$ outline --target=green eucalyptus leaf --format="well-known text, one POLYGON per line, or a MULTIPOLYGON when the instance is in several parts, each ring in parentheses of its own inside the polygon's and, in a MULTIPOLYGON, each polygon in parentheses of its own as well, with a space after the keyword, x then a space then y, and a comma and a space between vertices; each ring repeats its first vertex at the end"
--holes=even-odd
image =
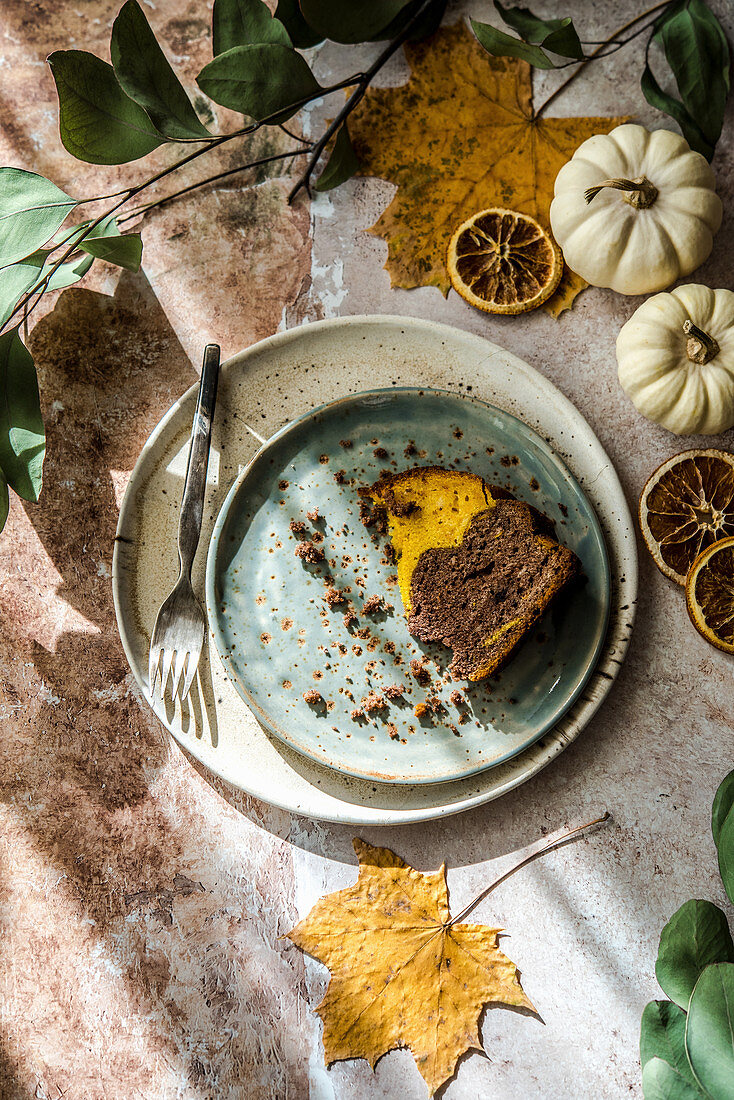
POLYGON ((536 16, 527 8, 506 8, 496 0, 494 6, 505 23, 518 33, 526 43, 541 46, 559 55, 576 60, 582 60, 584 56, 583 49, 571 18, 554 19, 544 20, 536 16))
POLYGON ((721 134, 726 101, 729 90, 729 51, 725 35, 719 21, 702 0, 688 0, 685 4, 670 13, 668 18, 661 20, 656 36, 663 46, 666 58, 675 78, 683 105, 713 147, 721 134))
POLYGON ((269 42, 279 43, 290 48, 292 43, 286 28, 279 18, 274 18, 263 0, 215 0, 212 19, 213 43, 213 51, 215 56, 238 46, 269 42))
POLYGON ((692 899, 682 905, 662 930, 655 970, 657 980, 668 997, 682 1008, 686 1009, 695 985, 702 971, 711 963, 734 962, 734 946, 725 915, 718 907, 709 901, 692 899))
POLYGON ((112 67, 91 53, 75 50, 53 52, 48 59, 58 92, 60 108, 60 136, 65 148, 79 160, 97 164, 121 164, 139 159, 158 147, 164 140, 145 111, 125 93, 118 82, 112 67))
POLYGON ((300 0, 301 11, 308 25, 322 36, 335 42, 350 44, 373 40, 390 25, 407 5, 407 0, 349 0, 349 4, 341 0, 300 0))
POLYGON ((718 846, 720 833, 726 818, 734 805, 734 769, 724 778, 715 795, 712 808, 712 832, 714 843, 718 846))
POLYGON ((12 264, 36 251, 51 238, 77 203, 47 179, 34 173, 11 167, 0 168, 0 267, 12 264))
POLYGON ((642 1077, 642 1084, 644 1100, 701 1100, 703 1094, 699 1088, 692 1084, 673 1067, 659 1058, 653 1058, 643 1066, 642 1077))
POLYGON ((36 502, 41 491, 43 462, 45 450, 45 432, 40 410, 39 395, 35 368, 32 357, 21 341, 16 328, 0 335, 0 470, 9 485, 21 498, 36 502))
POLYGON ((210 137, 209 133, 198 117, 183 87, 165 56, 137 0, 127 0, 113 22, 110 49, 114 72, 123 91, 144 109, 159 133, 172 140, 210 137))
POLYGON ((734 904, 734 807, 728 814, 720 830, 717 847, 719 868, 723 884, 730 901, 734 904))
POLYGON ((292 43, 297 49, 306 49, 316 45, 323 41, 323 35, 311 28, 306 21, 300 8, 298 0, 278 0, 275 12, 275 18, 281 22, 285 27, 292 43))
POLYGON ((661 88, 651 71, 649 64, 646 64, 641 78, 641 88, 646 99, 650 105, 668 115, 676 121, 680 127, 684 137, 692 149, 700 153, 709 161, 713 158, 714 148, 708 141, 695 121, 688 113, 683 104, 661 88))
MULTIPOLYGON (((0 270, 0 329, 7 322, 21 297, 48 278, 44 290, 51 291, 58 290, 73 284, 83 277, 92 265, 93 257, 88 255, 77 256, 64 262, 51 275, 51 270, 60 257, 60 253, 52 255, 49 249, 40 249, 16 264, 0 270)), ((65 248, 79 237, 89 223, 84 221, 73 234, 58 234, 51 241, 55 244, 63 242, 65 248)))
POLYGON ((719 963, 706 968, 697 982, 688 1007, 686 1031, 686 1049, 693 1072, 702 1089, 716 1100, 734 1100, 734 963, 719 963))
POLYGON ((289 105, 317 96, 321 89, 304 58, 292 49, 277 43, 263 43, 236 47, 219 55, 203 69, 197 78, 197 82, 204 93, 217 103, 251 117, 258 121, 277 115, 276 121, 283 121, 300 109, 289 105))
POLYGON ((652 1001, 645 1007, 641 1021, 640 1046, 640 1057, 643 1068, 653 1058, 661 1059, 669 1065, 697 1091, 697 1085, 686 1056, 685 1041, 686 1012, 677 1005, 669 1001, 652 1001))
POLYGON ((5 525, 9 509, 9 496, 7 483, 0 470, 0 533, 5 525))
POLYGON ((38 281, 44 262, 46 253, 38 252, 13 265, 0 269, 0 329, 5 324, 13 312, 19 300, 38 281))
POLYGON ((120 235, 115 217, 109 217, 94 229, 87 238, 81 241, 79 247, 93 257, 104 260, 134 272, 139 271, 142 255, 142 241, 139 234, 120 235))
POLYGON ((337 187, 354 175, 359 170, 359 162, 351 142, 346 123, 345 121, 339 129, 327 163, 314 186, 315 191, 327 191, 337 187))
MULTIPOLYGON (((46 288, 48 292, 66 288, 76 283, 88 272, 92 265, 94 257, 88 253, 63 262, 50 277, 46 288)), ((54 261, 52 257, 45 266, 42 275, 53 266, 54 261)))
POLYGON ((489 24, 484 24, 471 18, 470 23, 476 37, 480 44, 486 51, 494 56, 508 56, 520 59, 539 69, 552 69, 556 67, 539 46, 528 44, 501 31, 489 24))

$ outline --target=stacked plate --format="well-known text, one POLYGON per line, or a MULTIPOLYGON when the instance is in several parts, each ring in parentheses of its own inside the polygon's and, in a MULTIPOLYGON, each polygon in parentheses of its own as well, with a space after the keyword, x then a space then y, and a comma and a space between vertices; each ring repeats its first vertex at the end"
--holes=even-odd
MULTIPOLYGON (((498 796, 536 773, 578 735, 600 704, 618 671, 632 628, 636 590, 636 544, 628 508, 612 465, 584 419, 548 380, 506 351, 472 335, 427 322, 392 317, 356 317, 305 326, 260 343, 223 365, 214 429, 206 512, 193 583, 206 601, 211 636, 187 703, 155 703, 155 711, 180 744, 217 774, 250 793, 298 814, 353 823, 401 823, 451 814, 498 796), (448 697, 457 684, 435 681, 447 709, 442 719, 418 721, 412 708, 425 694, 407 672, 410 659, 424 654, 446 665, 447 650, 427 651, 408 634, 389 559, 360 521, 357 488, 416 464, 467 470, 503 486, 556 520, 557 537, 579 555, 585 579, 566 602, 550 611, 497 680, 461 688, 467 703, 458 712, 448 697), (366 595, 380 594, 388 605, 361 639, 343 622, 344 607, 324 603, 325 578, 359 606, 366 595), (369 691, 403 683, 406 693, 373 719, 356 721, 350 715, 369 691), (304 521, 325 552, 325 562, 310 566, 294 555, 293 519, 304 521), (317 689, 325 704, 311 707, 302 696, 317 689)), ((136 680, 147 698, 147 652, 155 613, 177 576, 176 527, 196 390, 192 387, 162 420, 141 453, 122 504, 112 571, 120 635, 136 680)))

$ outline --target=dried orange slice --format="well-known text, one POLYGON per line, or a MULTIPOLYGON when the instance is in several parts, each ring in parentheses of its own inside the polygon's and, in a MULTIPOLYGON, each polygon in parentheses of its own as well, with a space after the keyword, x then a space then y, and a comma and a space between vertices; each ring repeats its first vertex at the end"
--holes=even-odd
POLYGON ((689 616, 699 633, 714 646, 726 652, 734 653, 734 537, 729 537, 711 545, 697 557, 686 579, 686 599, 689 616))
POLYGON ((641 494, 639 512, 640 527, 649 551, 662 573, 683 586, 689 570, 700 553, 718 541, 734 535, 734 455, 717 449, 694 449, 677 454, 661 465, 649 479, 641 494))
POLYGON ((501 208, 489 208, 473 215, 457 228, 450 240, 447 252, 447 269, 453 287, 468 303, 486 312, 505 314, 518 314, 535 308, 547 300, 557 287, 563 271, 563 259, 560 249, 547 231, 533 218, 525 214, 501 208))

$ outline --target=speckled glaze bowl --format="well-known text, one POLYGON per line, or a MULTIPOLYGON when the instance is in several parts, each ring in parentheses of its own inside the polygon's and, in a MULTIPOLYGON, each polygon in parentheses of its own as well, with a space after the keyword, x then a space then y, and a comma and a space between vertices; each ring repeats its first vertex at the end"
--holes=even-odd
POLYGON ((575 479, 545 441, 515 417, 472 396, 417 388, 372 390, 318 407, 279 431, 244 469, 228 494, 214 528, 207 562, 207 611, 218 652, 243 699, 272 733, 317 762, 351 775, 384 782, 433 783, 459 779, 518 756, 558 722, 583 690, 603 644, 610 607, 610 572, 603 536, 592 508, 575 479), (373 484, 383 470, 397 472, 415 465, 436 465, 481 474, 488 483, 501 485, 556 520, 558 538, 579 555, 585 583, 556 602, 502 673, 478 684, 456 683, 445 672, 451 654, 444 646, 423 646, 408 635, 393 564, 384 555, 384 542, 360 522, 358 489, 373 484), (289 530, 290 521, 303 521, 325 559, 311 565, 294 554, 302 536, 289 530), (404 694, 355 719, 351 714, 369 694, 393 685, 404 687, 404 694), (409 673, 409 661, 425 656, 430 659, 431 684, 423 687, 409 673), (438 698, 444 710, 416 718, 414 705, 438 698), (388 608, 378 615, 361 611, 370 594, 382 597, 388 608), (345 595, 345 602, 331 607, 324 596, 330 586, 345 595), (344 624, 347 602, 357 622, 344 624), (449 696, 460 687, 463 701, 457 705, 449 696), (317 690, 321 699, 310 704, 303 698, 317 690), (310 522, 306 514, 315 508, 319 518, 310 522))
MULTIPOLYGON (((608 694, 626 652, 634 617, 637 582, 636 546, 631 516, 613 466, 588 424, 573 406, 545 377, 509 352, 481 338, 444 325, 409 318, 374 316, 319 322, 276 335, 231 358, 222 366, 201 542, 193 570, 194 587, 204 599, 207 551, 215 522, 232 484, 268 438, 312 408, 374 387, 421 386, 470 394, 515 416, 539 434, 572 473, 591 504, 604 533, 612 577, 610 621, 599 660, 580 696, 555 726, 513 759, 457 780, 440 783, 380 783, 344 774, 313 761, 271 733, 242 700, 209 635, 189 701, 184 705, 155 701, 153 711, 184 749, 214 773, 248 793, 294 813, 353 824, 401 824, 445 816, 476 806, 512 790, 552 762, 579 735, 608 694)), ((147 671, 150 635, 158 607, 171 588, 177 574, 176 529, 197 387, 193 385, 166 414, 143 448, 122 500, 113 560, 113 591, 120 634, 143 704, 148 706, 147 671)))

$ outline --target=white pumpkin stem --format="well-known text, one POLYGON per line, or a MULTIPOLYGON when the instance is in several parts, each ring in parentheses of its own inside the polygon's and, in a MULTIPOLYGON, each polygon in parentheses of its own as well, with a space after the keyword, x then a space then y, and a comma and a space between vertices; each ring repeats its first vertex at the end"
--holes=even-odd
POLYGON ((686 320, 683 324, 683 330, 688 338, 686 348, 689 360, 703 366, 718 355, 720 351, 720 346, 714 338, 699 328, 690 320, 686 320))
POLYGON ((634 207, 642 209, 652 206, 659 194, 658 190, 647 177, 643 176, 635 179, 616 178, 603 181, 599 184, 585 190, 584 196, 588 205, 603 188, 610 187, 624 192, 623 197, 625 201, 634 207))

